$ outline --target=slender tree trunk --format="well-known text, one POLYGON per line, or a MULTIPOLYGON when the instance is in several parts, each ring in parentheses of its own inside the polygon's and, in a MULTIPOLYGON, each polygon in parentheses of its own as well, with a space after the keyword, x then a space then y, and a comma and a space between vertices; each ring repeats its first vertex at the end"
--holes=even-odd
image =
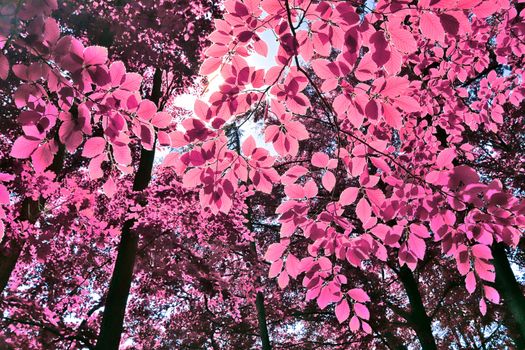
POLYGON ((406 291, 411 307, 411 319, 412 327, 415 331, 423 350, 437 350, 435 339, 432 332, 431 321, 430 317, 427 314, 418 288, 418 284, 411 270, 405 265, 398 271, 398 276, 406 291))
POLYGON ((264 302, 264 296, 262 292, 258 292, 256 299, 256 306, 257 310, 259 327, 262 344, 262 350, 271 350, 271 345, 267 326, 265 309, 264 302))
MULTIPOLYGON (((264 296, 262 292, 257 292, 256 297, 256 306, 259 330, 262 344, 262 350, 271 350, 271 344, 268 331, 264 301, 264 296)), ((229 147, 233 147, 239 155, 241 151, 240 137, 239 130, 235 124, 227 133, 230 142, 229 147)), ((253 227, 252 216, 253 212, 250 199, 246 199, 247 210, 246 217, 247 221, 246 225, 249 230, 253 232, 253 227)), ((252 244, 252 249, 255 259, 257 259, 257 248, 255 240, 252 244)))
MULTIPOLYGON (((9 238, 5 236, 2 242, 3 251, 0 254, 0 295, 2 294, 10 279, 13 271, 25 245, 26 239, 18 241, 18 240, 9 238)), ((25 197, 22 203, 18 219, 20 221, 27 221, 33 225, 38 219, 41 212, 41 208, 45 205, 43 198, 35 200, 29 197, 25 197)), ((62 171, 65 154, 65 146, 59 143, 59 147, 58 151, 53 160, 53 162, 48 169, 53 172, 58 176, 62 171)), ((55 139, 59 142, 58 135, 55 139)))
POLYGON ((19 242, 15 240, 10 240, 10 242, 7 242, 7 237, 4 238, 3 246, 5 247, 9 244, 9 248, 4 248, 3 252, 0 255, 0 293, 2 293, 6 287, 13 271, 16 265, 16 263, 22 251, 25 241, 19 242))
MULTIPOLYGON (((117 350, 119 346, 122 332, 127 302, 131 285, 133 278, 133 272, 137 254, 139 237, 137 233, 132 230, 135 220, 127 220, 123 225, 120 243, 119 242, 117 257, 111 279, 106 299, 100 331, 96 346, 96 350, 117 350)), ((155 152, 155 143, 152 151, 148 150, 142 149, 140 159, 139 167, 134 179, 133 190, 137 192, 143 191, 149 184, 151 177, 155 152)), ((158 105, 160 98, 162 78, 162 70, 157 68, 154 75, 151 100, 158 105)))
POLYGON ((511 314, 514 322, 505 326, 514 331, 513 339, 516 345, 520 349, 525 349, 525 299, 520 285, 517 281, 511 267, 503 243, 496 243, 492 245, 493 263, 495 267, 496 277, 495 285, 503 300, 507 312, 511 314))
MULTIPOLYGON (((5 236, 2 243, 4 249, 0 256, 0 293, 2 293, 6 287, 20 255, 25 244, 25 240, 18 241, 18 240, 9 238, 5 236)), ((20 211, 19 220, 22 221, 28 221, 32 223, 36 222, 40 212, 39 202, 29 198, 24 198, 20 211)))
POLYGON ((135 262, 138 245, 138 235, 130 229, 134 225, 134 220, 129 220, 124 223, 122 231, 121 240, 118 249, 118 253, 107 296, 105 306, 99 337, 96 345, 96 349, 118 349, 123 328, 123 322, 130 288, 133 277, 133 270, 135 262))

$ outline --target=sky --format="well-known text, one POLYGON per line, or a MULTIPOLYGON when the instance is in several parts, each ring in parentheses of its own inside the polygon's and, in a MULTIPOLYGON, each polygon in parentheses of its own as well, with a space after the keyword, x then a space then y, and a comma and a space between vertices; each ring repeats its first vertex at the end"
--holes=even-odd
MULTIPOLYGON (((217 91, 224 81, 223 77, 217 71, 207 76, 209 84, 207 89, 203 95, 199 95, 188 93, 182 94, 176 97, 174 101, 174 105, 180 108, 193 112, 194 104, 197 98, 207 101, 212 94, 217 91)), ((275 58, 277 55, 278 45, 274 35, 271 31, 266 31, 260 34, 261 39, 267 43, 268 47, 268 56, 266 57, 253 53, 246 58, 248 64, 256 69, 263 69, 267 70, 275 65, 275 58)), ((254 123, 252 120, 248 120, 241 128, 241 143, 250 135, 254 137, 258 147, 265 148, 275 155, 277 154, 273 149, 272 145, 264 143, 264 138, 263 125, 254 123)))

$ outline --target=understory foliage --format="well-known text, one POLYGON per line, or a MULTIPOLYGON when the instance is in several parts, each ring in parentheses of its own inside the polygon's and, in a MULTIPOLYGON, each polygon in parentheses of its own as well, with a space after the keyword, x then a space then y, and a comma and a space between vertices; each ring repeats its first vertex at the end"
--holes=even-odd
POLYGON ((104 1, 8 0, 0 3, 0 239, 0 349, 459 349, 525 348, 525 300, 520 278, 525 268, 525 191, 525 75, 525 0, 328 1, 300 0, 178 0, 104 1))

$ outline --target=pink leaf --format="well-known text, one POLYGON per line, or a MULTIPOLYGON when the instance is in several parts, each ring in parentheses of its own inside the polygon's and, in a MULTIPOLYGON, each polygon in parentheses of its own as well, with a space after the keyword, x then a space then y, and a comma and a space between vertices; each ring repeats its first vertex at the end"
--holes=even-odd
POLYGON ((20 159, 24 159, 29 158, 35 149, 36 149, 40 142, 40 140, 36 140, 30 139, 25 136, 20 136, 14 143, 9 156, 20 159))
POLYGON ((471 294, 475 291, 476 287, 476 280, 475 275, 473 271, 472 271, 468 273, 465 279, 465 283, 467 291, 471 294))
POLYGON ((430 238, 430 235, 427 228, 425 226, 416 224, 411 224, 410 227, 410 231, 415 235, 416 235, 421 238, 430 238))
POLYGON ((112 177, 109 177, 105 184, 103 186, 104 193, 105 193, 107 197, 113 197, 116 191, 116 185, 112 177))
POLYGON ((362 320, 361 321, 361 325, 364 332, 368 334, 372 334, 372 329, 370 325, 366 322, 362 320))
POLYGON ((132 91, 138 91, 142 82, 142 76, 136 73, 126 73, 125 76, 124 81, 121 85, 120 87, 125 90, 132 91))
POLYGON ((88 166, 90 178, 93 180, 103 177, 104 173, 101 167, 102 162, 106 160, 106 154, 102 154, 90 160, 89 167, 88 166))
POLYGON ((490 1, 482 1, 478 6, 474 7, 472 11, 477 17, 484 18, 488 17, 495 13, 499 9, 498 2, 490 1))
POLYGON ((57 148, 53 140, 48 143, 44 144, 37 148, 37 149, 31 156, 33 166, 36 172, 37 173, 44 172, 53 162, 54 156, 57 150, 57 148))
POLYGON ((155 138, 155 131, 151 125, 147 124, 146 125, 142 124, 141 126, 140 124, 140 136, 142 147, 148 150, 152 150, 154 146, 155 138))
POLYGON ((87 65, 101 65, 105 64, 108 58, 108 52, 106 48, 105 47, 97 46, 91 46, 84 49, 84 64, 87 65))
POLYGON ((346 299, 343 299, 335 308, 335 313, 337 320, 341 323, 348 319, 348 318, 350 314, 350 310, 349 305, 346 299))
POLYGON ((411 53, 417 50, 417 44, 415 40, 413 35, 407 30, 402 28, 401 26, 396 23, 388 26, 388 29, 391 41, 398 50, 404 53, 411 53))
POLYGON ((211 110, 207 104, 201 100, 197 99, 195 102, 194 107, 194 111, 197 116, 202 120, 204 121, 208 121, 212 116, 211 110))
POLYGON ((15 178, 15 176, 11 174, 0 172, 0 182, 9 182, 14 180, 15 178))
POLYGON ((304 194, 306 197, 307 198, 314 198, 318 193, 318 189, 317 185, 314 180, 310 180, 306 182, 304 186, 304 194))
POLYGON ((140 104, 138 109, 137 112, 138 117, 146 121, 148 121, 154 116, 157 111, 157 107, 155 103, 149 100, 143 100, 140 104))
POLYGON ((278 280, 278 284, 281 289, 283 289, 288 285, 289 281, 289 276, 284 270, 279 276, 278 280))
POLYGON ((349 205, 354 203, 357 198, 358 192, 359 194, 359 189, 354 187, 350 187, 348 188, 347 188, 342 192, 340 196, 339 203, 344 206, 349 205))
POLYGON ((265 261, 273 262, 281 258, 283 254, 287 247, 287 246, 280 243, 272 243, 268 248, 264 257, 265 261))
POLYGON ((83 135, 81 131, 76 128, 75 122, 71 121, 64 121, 59 129, 59 137, 60 141, 64 144, 69 152, 74 152, 83 141, 83 135))
POLYGON ((153 117, 151 121, 152 124, 156 127, 160 129, 162 129, 166 128, 171 125, 172 118, 171 114, 170 114, 166 112, 157 112, 153 117))
POLYGON ((257 40, 257 38, 253 44, 253 45, 255 52, 264 57, 267 57, 268 53, 268 47, 267 43, 263 40, 257 40))
POLYGON ((436 165, 440 168, 442 169, 445 168, 451 169, 453 166, 452 162, 456 156, 456 152, 454 148, 447 148, 442 151, 439 154, 436 160, 436 165))
POLYGON ((420 29, 422 33, 426 38, 444 43, 445 33, 444 29, 438 16, 433 13, 429 12, 423 12, 420 17, 420 29))
POLYGON ((363 57, 354 73, 356 78, 362 81, 366 81, 375 78, 375 72, 377 72, 378 68, 374 61, 372 60, 372 56, 369 52, 363 56, 363 57))
POLYGON ((356 214, 361 221, 362 223, 366 223, 371 216, 372 210, 371 212, 371 207, 369 203, 365 198, 361 198, 356 207, 356 214))
POLYGON ((8 205, 10 202, 10 197, 8 189, 2 184, 0 184, 0 204, 8 205))
POLYGON ((8 76, 9 72, 9 62, 7 58, 0 52, 0 79, 2 80, 6 80, 8 76))
POLYGON ((402 118, 401 114, 396 108, 389 104, 385 103, 383 105, 382 103, 383 111, 383 116, 387 124, 396 129, 400 129, 402 126, 402 118))
POLYGON ((274 278, 280 274, 282 270, 283 265, 283 261, 280 259, 278 259, 271 264, 269 271, 268 277, 270 278, 274 278))
POLYGON ((222 58, 208 57, 203 63, 200 68, 199 73, 201 75, 208 75, 214 72, 218 69, 222 62, 222 58))
POLYGON ((287 197, 291 199, 300 199, 304 197, 305 197, 304 188, 301 186, 297 184, 292 184, 285 186, 284 190, 287 197))
POLYGON ((250 135, 243 143, 241 148, 244 155, 249 157, 252 155, 256 148, 256 143, 254 138, 250 135))
POLYGON ((296 165, 291 168, 284 173, 281 177, 281 183, 284 185, 292 184, 293 183, 299 178, 304 175, 308 173, 308 169, 304 168, 306 167, 296 165))
POLYGON ((499 304, 500 302, 500 296, 497 290, 494 288, 490 286, 484 285, 484 291, 486 300, 487 299, 491 302, 495 304, 499 304))
POLYGON ((418 259, 423 260, 424 258, 425 253, 426 249, 426 244, 424 240, 424 239, 418 237, 417 235, 411 234, 409 237, 408 242, 408 246, 410 250, 418 259))
POLYGON ((301 270, 301 265, 300 260, 296 258, 293 254, 289 253, 286 259, 286 270, 291 277, 295 279, 300 274, 301 270))
POLYGON ((495 281, 495 276, 494 267, 493 265, 488 263, 481 259, 475 259, 474 264, 474 268, 479 278, 480 278, 486 281, 493 282, 495 281))
POLYGON ((421 108, 419 102, 412 97, 410 96, 403 95, 396 98, 395 105, 406 113, 420 112, 421 108))
POLYGON ((334 174, 330 171, 326 171, 322 178, 322 182, 323 186, 327 191, 331 191, 334 187, 336 183, 336 179, 334 174))
POLYGON ((323 79, 327 79, 335 77, 338 72, 330 70, 330 64, 331 64, 328 60, 324 59, 319 59, 312 61, 311 65, 314 70, 314 71, 319 77, 323 79))
POLYGON ((359 317, 362 319, 368 320, 370 316, 370 314, 368 308, 364 305, 360 303, 356 303, 355 305, 354 303, 354 311, 358 317, 359 317))
POLYGON ((170 135, 167 132, 163 131, 159 131, 157 134, 159 145, 164 146, 171 146, 172 144, 170 135))
POLYGON ((287 121, 283 123, 285 127, 288 134, 298 140, 303 140, 308 139, 309 135, 309 134, 306 128, 303 123, 296 121, 287 121))
POLYGON ((324 309, 325 308, 332 302, 333 302, 333 294, 330 285, 324 285, 326 286, 322 287, 321 291, 317 299, 317 303, 320 309, 324 309))
POLYGON ((483 299, 481 299, 479 303, 479 308, 482 315, 486 315, 487 310, 487 306, 485 300, 483 299))
POLYGON ((369 296, 368 295, 365 291, 360 288, 355 288, 348 291, 348 295, 354 300, 361 303, 369 302, 370 300, 369 296))
POLYGON ((350 321, 349 325, 352 332, 357 332, 359 330, 360 326, 360 321, 358 317, 357 316, 353 316, 350 321))
POLYGON ((119 61, 114 61, 110 66, 109 70, 111 81, 113 87, 120 86, 123 82, 125 78, 126 70, 126 69, 123 62, 119 61))
POLYGON ((99 155, 100 154, 104 151, 106 144, 106 140, 102 137, 92 137, 85 142, 84 147, 82 152, 82 156, 88 158, 92 158, 99 155))
POLYGON ((113 145, 113 155, 118 164, 125 165, 126 165, 130 164, 132 160, 131 156, 131 152, 128 146, 127 145, 119 146, 113 145))
POLYGON ((481 259, 488 260, 492 259, 492 254, 490 249, 487 245, 477 244, 472 247, 472 252, 475 257, 481 259))
POLYGON ((319 168, 323 168, 327 167, 329 160, 329 156, 322 152, 317 152, 313 154, 311 162, 313 163, 311 164, 319 168))

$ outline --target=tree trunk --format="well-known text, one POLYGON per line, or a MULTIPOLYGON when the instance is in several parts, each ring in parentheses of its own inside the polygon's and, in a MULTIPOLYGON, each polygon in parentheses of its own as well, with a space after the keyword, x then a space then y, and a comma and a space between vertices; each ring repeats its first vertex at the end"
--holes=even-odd
MULTIPOLYGON (((19 241, 4 236, 2 243, 3 250, 0 254, 0 295, 2 294, 8 283, 16 265, 17 261, 20 256, 26 241, 24 240, 19 241)), ((41 208, 45 205, 43 198, 35 200, 29 197, 25 197, 22 203, 18 219, 20 221, 27 221, 32 224, 35 224, 39 217, 41 212, 41 208)), ((59 143, 59 148, 57 153, 54 157, 53 162, 48 169, 53 172, 58 176, 62 171, 65 154, 65 146, 59 143)), ((57 135, 56 137, 57 142, 59 141, 57 135)))
POLYGON ((509 329, 514 331, 513 339, 518 349, 525 349, 525 298, 520 286, 515 277, 506 254, 505 248, 502 243, 496 243, 492 245, 493 263, 495 267, 496 277, 495 285, 503 300, 507 312, 512 315, 514 323, 506 325, 509 329))
MULTIPOLYGON (((20 255, 25 244, 25 240, 17 241, 16 239, 12 239, 5 236, 2 243, 3 251, 0 257, 0 293, 2 293, 6 287, 20 255)), ((29 198, 25 198, 22 203, 19 218, 20 221, 28 221, 33 224, 36 222, 40 212, 39 202, 29 198)))
POLYGON ((411 270, 406 266, 401 267, 398 273, 398 276, 406 291, 410 303, 411 309, 410 317, 411 319, 412 327, 415 331, 423 350, 437 350, 436 343, 432 332, 431 319, 427 314, 422 301, 421 295, 418 288, 418 284, 411 270))
MULTIPOLYGON (((133 273, 138 247, 139 238, 137 233, 132 230, 135 220, 127 220, 123 225, 120 243, 119 242, 117 257, 111 279, 106 299, 100 331, 96 346, 96 350, 110 350, 119 348, 127 302, 131 285, 133 278, 133 273)), ((143 191, 149 184, 151 177, 155 153, 155 143, 152 151, 141 149, 140 163, 134 179, 133 188, 135 192, 143 191)), ((150 98, 154 103, 159 104, 161 90, 162 76, 162 70, 157 68, 154 75, 152 91, 150 98)))
POLYGON ((266 316, 264 302, 264 297, 262 293, 258 291, 256 299, 256 305, 258 317, 258 321, 260 333, 262 344, 262 350, 271 350, 271 345, 268 332, 266 320, 266 316))
POLYGON ((3 246, 5 247, 9 244, 9 248, 4 248, 3 252, 0 255, 0 294, 3 292, 7 285, 13 271, 16 265, 16 263, 22 251, 25 241, 19 242, 12 240, 8 243, 7 241, 7 237, 4 237, 4 242, 3 246))
POLYGON ((106 300, 101 329, 97 343, 96 349, 118 349, 123 328, 123 322, 130 288, 133 276, 133 271, 138 245, 138 235, 130 230, 135 220, 129 220, 125 222, 122 231, 121 240, 118 249, 118 253, 109 288, 108 294, 106 300))
MULTIPOLYGON (((262 346, 262 350, 271 350, 271 343, 269 338, 269 334, 267 326, 266 314, 264 302, 264 294, 259 291, 256 295, 256 306, 259 330, 262 346)), ((227 137, 229 138, 229 142, 228 146, 233 149, 239 154, 241 153, 241 147, 239 129, 234 123, 231 128, 227 130, 227 137)), ((247 212, 245 216, 247 220, 246 225, 249 230, 253 232, 253 227, 252 216, 253 212, 250 198, 246 198, 247 212)), ((258 261, 256 241, 253 241, 251 245, 254 258, 258 261)), ((260 277, 258 282, 260 284, 260 277)))

